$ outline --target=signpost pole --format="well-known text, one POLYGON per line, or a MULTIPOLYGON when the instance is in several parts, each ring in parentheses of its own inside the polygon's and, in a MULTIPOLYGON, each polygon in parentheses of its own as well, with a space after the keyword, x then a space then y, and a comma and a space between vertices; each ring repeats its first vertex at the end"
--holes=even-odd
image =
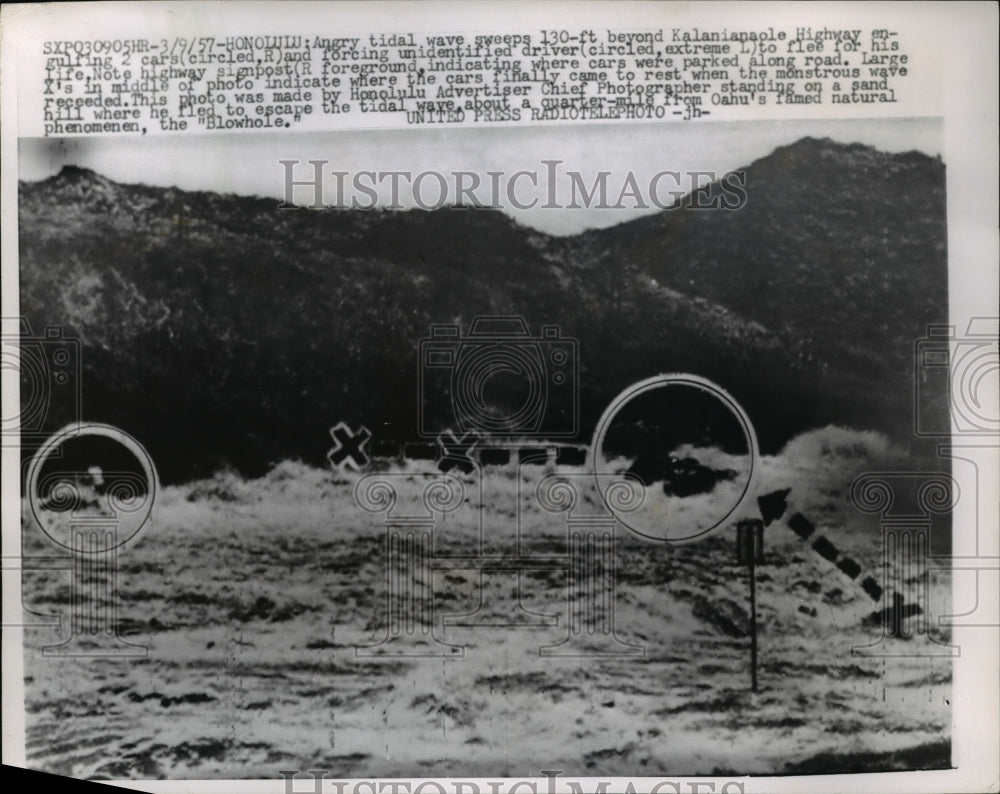
POLYGON ((763 545, 764 521, 755 519, 750 519, 737 522, 737 563, 745 565, 749 568, 750 594, 750 626, 751 648, 751 689, 755 694, 758 690, 758 649, 756 599, 756 564, 764 562, 763 545))
POLYGON ((757 673, 758 659, 757 625, 756 608, 756 587, 755 564, 754 558, 751 554, 749 565, 750 587, 751 623, 751 672, 752 692, 756 693, 758 690, 758 677, 757 673))

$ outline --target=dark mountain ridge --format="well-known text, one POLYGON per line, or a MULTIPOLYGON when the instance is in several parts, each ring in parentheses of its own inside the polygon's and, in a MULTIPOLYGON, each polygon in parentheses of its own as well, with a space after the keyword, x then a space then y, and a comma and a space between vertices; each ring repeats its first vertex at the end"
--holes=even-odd
MULTIPOLYGON (((288 456, 323 464, 334 423, 368 424, 377 439, 417 440, 418 346, 435 322, 468 325, 476 315, 522 315, 535 335, 543 324, 557 324, 580 344, 579 441, 587 442, 604 406, 628 384, 658 372, 690 371, 718 381, 745 405, 768 452, 808 427, 836 423, 881 430, 906 443, 912 437, 913 345, 929 324, 948 320, 944 164, 918 153, 891 155, 866 147, 805 138, 746 167, 747 205, 736 212, 677 209, 564 239, 527 229, 498 211, 441 209, 434 211, 279 210, 276 200, 116 183, 83 168, 69 167, 47 180, 19 185, 21 310, 36 337, 55 324, 82 341, 83 417, 119 425, 146 443, 167 482, 204 475, 228 464, 251 475, 288 456)), ((436 427, 454 425, 447 393, 426 394, 436 427)), ((74 417, 74 406, 53 402, 45 419, 54 429, 74 417)), ((490 396, 516 405, 517 388, 490 396)))

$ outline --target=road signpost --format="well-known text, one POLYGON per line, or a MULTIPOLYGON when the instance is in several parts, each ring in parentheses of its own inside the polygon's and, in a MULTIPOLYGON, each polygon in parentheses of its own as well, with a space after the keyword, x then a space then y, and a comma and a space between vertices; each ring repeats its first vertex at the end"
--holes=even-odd
POLYGON ((764 562, 763 551, 763 540, 764 522, 759 519, 747 519, 737 522, 737 563, 749 567, 751 616, 750 621, 751 649, 751 690, 756 693, 758 689, 758 677, 757 673, 758 655, 756 604, 756 581, 755 566, 764 562))

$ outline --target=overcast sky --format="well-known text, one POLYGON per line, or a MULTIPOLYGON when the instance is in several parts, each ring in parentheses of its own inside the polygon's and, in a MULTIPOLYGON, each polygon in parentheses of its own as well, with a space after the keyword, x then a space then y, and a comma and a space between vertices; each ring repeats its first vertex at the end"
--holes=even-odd
MULTIPOLYGON (((307 178, 312 172, 306 160, 328 160, 327 171, 399 171, 444 173, 451 184, 456 171, 476 171, 488 185, 487 171, 502 171, 507 175, 521 169, 540 173, 537 191, 522 181, 523 195, 545 197, 545 160, 561 160, 560 173, 578 170, 588 187, 600 171, 610 171, 612 201, 630 171, 643 191, 657 171, 715 171, 720 174, 748 165, 779 147, 806 136, 827 137, 845 143, 861 142, 889 152, 917 150, 935 157, 944 153, 940 119, 712 123, 590 124, 552 126, 422 129, 320 133, 183 134, 166 136, 27 139, 19 140, 19 177, 26 180, 44 179, 69 164, 90 168, 116 181, 280 198, 284 198, 284 169, 279 160, 300 160, 296 178, 307 178)), ((537 209, 521 211, 509 207, 505 210, 522 223, 553 234, 574 234, 586 228, 613 225, 657 209, 537 209)), ((438 190, 434 183, 425 185, 427 201, 435 202, 438 190)), ((334 178, 328 177, 327 200, 333 202, 334 178)), ((389 182, 384 181, 382 200, 389 203, 389 182)), ((297 200, 308 201, 310 191, 299 189, 297 200)), ((408 190, 400 193, 401 204, 410 205, 408 190)), ((568 190, 568 180, 562 179, 559 191, 568 190)), ((661 181, 663 193, 674 186, 661 181)))

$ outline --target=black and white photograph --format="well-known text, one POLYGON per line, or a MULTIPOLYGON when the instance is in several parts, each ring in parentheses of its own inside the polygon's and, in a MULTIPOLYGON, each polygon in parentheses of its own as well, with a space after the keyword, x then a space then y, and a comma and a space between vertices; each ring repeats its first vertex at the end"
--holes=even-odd
MULTIPOLYGON (((671 3, 590 4, 586 30, 543 3, 520 25, 438 4, 311 4, 315 27, 256 34, 277 4, 251 4, 252 24, 216 8, 236 38, 208 42, 166 22, 172 4, 153 4, 142 34, 63 31, 66 41, 25 40, 16 62, 42 64, 41 86, 17 71, 20 116, 4 121, 4 667, 15 654, 22 761, 28 769, 93 781, 272 781, 277 792, 365 791, 395 779, 399 791, 696 791, 765 791, 768 784, 856 790, 924 790, 923 773, 960 774, 984 791, 997 765, 967 733, 996 734, 996 657, 998 376, 995 227, 976 237, 955 213, 969 204, 969 152, 958 153, 948 103, 915 108, 928 27, 828 26, 801 4, 693 4, 703 27, 672 21, 671 3)), ((975 222, 996 217, 996 169, 986 168, 975 222)), ((991 14, 965 5, 962 25, 991 14)))

